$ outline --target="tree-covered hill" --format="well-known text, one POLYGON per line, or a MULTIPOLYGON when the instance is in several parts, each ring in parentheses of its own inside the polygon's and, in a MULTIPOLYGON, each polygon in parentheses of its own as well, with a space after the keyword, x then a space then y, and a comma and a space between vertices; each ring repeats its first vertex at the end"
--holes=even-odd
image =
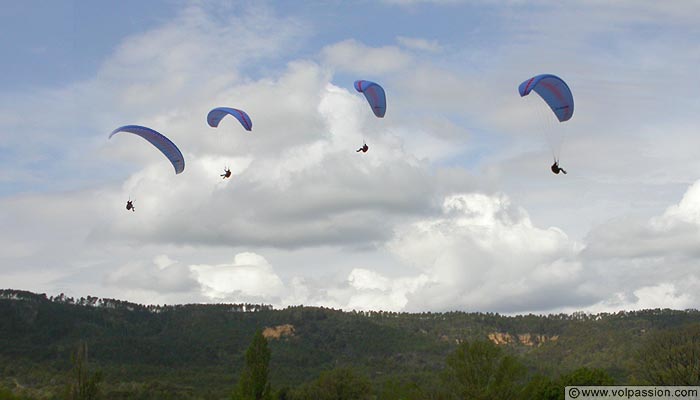
POLYGON ((102 371, 105 384, 115 393, 145 386, 184 398, 195 394, 204 398, 223 398, 230 392, 244 364, 244 353, 256 331, 266 329, 271 352, 270 379, 274 387, 294 387, 313 380, 323 371, 348 366, 367 375, 377 386, 389 380, 420 381, 437 375, 444 367, 446 358, 462 341, 489 340, 513 355, 521 357, 531 373, 551 375, 582 367, 604 369, 619 383, 635 380, 634 361, 646 335, 656 331, 679 329, 700 322, 699 311, 650 310, 609 314, 596 314, 503 316, 498 314, 453 312, 445 313, 347 312, 326 308, 298 306, 277 310, 265 305, 241 304, 200 304, 165 306, 147 306, 111 299, 54 297, 17 290, 1 290, 0 295, 0 385, 55 389, 64 384, 71 361, 70 355, 81 341, 87 344, 89 362, 102 371))

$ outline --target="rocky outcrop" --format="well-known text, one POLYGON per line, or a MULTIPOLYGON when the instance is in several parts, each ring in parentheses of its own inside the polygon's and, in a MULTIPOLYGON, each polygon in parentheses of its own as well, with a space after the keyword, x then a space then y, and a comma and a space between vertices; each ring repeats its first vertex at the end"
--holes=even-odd
POLYGON ((523 334, 512 335, 508 333, 494 332, 487 335, 490 341, 497 345, 516 344, 533 347, 536 346, 538 347, 547 342, 556 342, 560 336, 556 335, 549 336, 544 334, 522 333, 523 334))
POLYGON ((488 339, 495 344, 498 345, 510 344, 513 343, 513 338, 510 334, 506 333, 495 332, 493 333, 489 333, 488 335, 488 339))
POLYGON ((266 339, 274 339, 278 340, 283 337, 294 336, 295 330, 293 325, 289 324, 285 324, 277 326, 265 328, 262 333, 266 339))

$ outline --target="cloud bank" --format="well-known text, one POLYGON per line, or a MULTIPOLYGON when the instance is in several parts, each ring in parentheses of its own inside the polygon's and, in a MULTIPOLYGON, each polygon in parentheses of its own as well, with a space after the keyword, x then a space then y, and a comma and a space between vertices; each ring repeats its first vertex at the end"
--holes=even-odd
MULTIPOLYGON (((123 39, 90 77, 56 87, 0 95, 0 211, 0 261, 6 285, 40 291, 122 297, 141 302, 265 302, 280 306, 306 304, 351 309, 498 311, 508 313, 665 307, 697 307, 700 222, 700 183, 695 182, 697 129, 695 93, 684 83, 695 76, 697 45, 677 30, 698 30, 686 15, 697 15, 697 7, 671 6, 656 18, 637 3, 619 2, 604 11, 588 6, 536 8, 541 24, 523 24, 535 11, 513 14, 493 3, 487 6, 491 26, 478 26, 467 41, 423 30, 387 35, 387 42, 373 43, 346 36, 305 48, 315 34, 313 17, 287 15, 263 6, 234 11, 205 3, 186 6, 174 19, 123 39), (565 181, 548 173, 549 154, 527 107, 515 92, 517 84, 533 73, 564 70, 576 96, 577 111, 568 128, 565 181), (176 176, 163 156, 136 137, 105 138, 112 129, 123 124, 145 124, 167 135, 184 150, 186 172, 176 176), (351 87, 355 77, 380 80, 387 90, 389 110, 385 119, 374 118, 364 98, 351 87), (254 121, 250 134, 229 117, 216 130, 205 125, 206 112, 219 105, 245 109, 254 121), (133 198, 138 212, 126 213, 124 202, 133 198), (224 166, 233 171, 230 181, 219 178, 224 166), (365 155, 354 152, 365 141, 371 148, 365 155), (41 118, 22 118, 41 108, 41 118)), ((464 5, 447 1, 444 7, 457 12, 464 5)))

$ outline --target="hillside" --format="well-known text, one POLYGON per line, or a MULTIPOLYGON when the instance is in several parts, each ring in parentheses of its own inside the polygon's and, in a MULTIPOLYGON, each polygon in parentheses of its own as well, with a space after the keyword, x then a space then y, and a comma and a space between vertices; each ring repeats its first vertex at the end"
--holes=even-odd
POLYGON ((553 374, 581 367, 604 368, 618 383, 632 380, 634 358, 645 336, 652 332, 683 327, 700 321, 699 311, 650 310, 609 314, 597 314, 504 316, 491 313, 437 313, 349 312, 325 308, 299 306, 276 310, 269 306, 246 304, 199 304, 168 306, 145 306, 112 299, 51 297, 17 290, 1 290, 0 295, 0 366, 0 384, 6 387, 24 386, 38 389, 57 390, 64 384, 70 365, 70 355, 80 341, 88 343, 90 364, 103 371, 105 384, 115 393, 149 385, 182 398, 196 394, 205 398, 222 398, 230 392, 243 365, 245 351, 254 333, 263 329, 271 349, 271 382, 274 387, 293 387, 314 379, 323 371, 346 365, 364 373, 376 384, 392 379, 427 379, 444 369, 445 357, 463 341, 488 340, 521 357, 531 372, 553 374))

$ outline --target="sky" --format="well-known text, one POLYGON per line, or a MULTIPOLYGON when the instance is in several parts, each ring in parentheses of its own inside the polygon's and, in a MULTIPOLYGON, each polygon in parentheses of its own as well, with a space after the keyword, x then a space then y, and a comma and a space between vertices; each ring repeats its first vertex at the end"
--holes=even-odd
POLYGON ((697 66, 700 62, 700 4, 686 1, 461 1, 457 0, 313 1, 26 1, 4 3, 0 18, 0 286, 56 295, 110 297, 146 304, 253 302, 282 307, 301 304, 356 310, 500 312, 506 314, 700 308, 700 138, 697 66), (536 94, 521 99, 517 90, 519 83, 541 73, 557 74, 569 84, 575 100, 574 118, 564 123, 549 123, 536 94), (177 176, 166 158, 142 138, 124 133, 107 139, 112 129, 129 124, 149 126, 170 138, 184 153, 186 170, 177 176), (381 83, 387 94, 387 115, 379 120, 352 83, 360 78, 381 83), (213 129, 206 124, 207 111, 220 106, 244 109, 254 122, 250 133, 231 117, 213 129), (552 140, 561 141, 559 157, 568 175, 551 174, 552 140), (128 199, 135 201, 136 213, 124 209, 128 199), (230 180, 219 177, 226 166, 233 172, 230 180), (355 153, 365 140, 371 150, 355 153))

